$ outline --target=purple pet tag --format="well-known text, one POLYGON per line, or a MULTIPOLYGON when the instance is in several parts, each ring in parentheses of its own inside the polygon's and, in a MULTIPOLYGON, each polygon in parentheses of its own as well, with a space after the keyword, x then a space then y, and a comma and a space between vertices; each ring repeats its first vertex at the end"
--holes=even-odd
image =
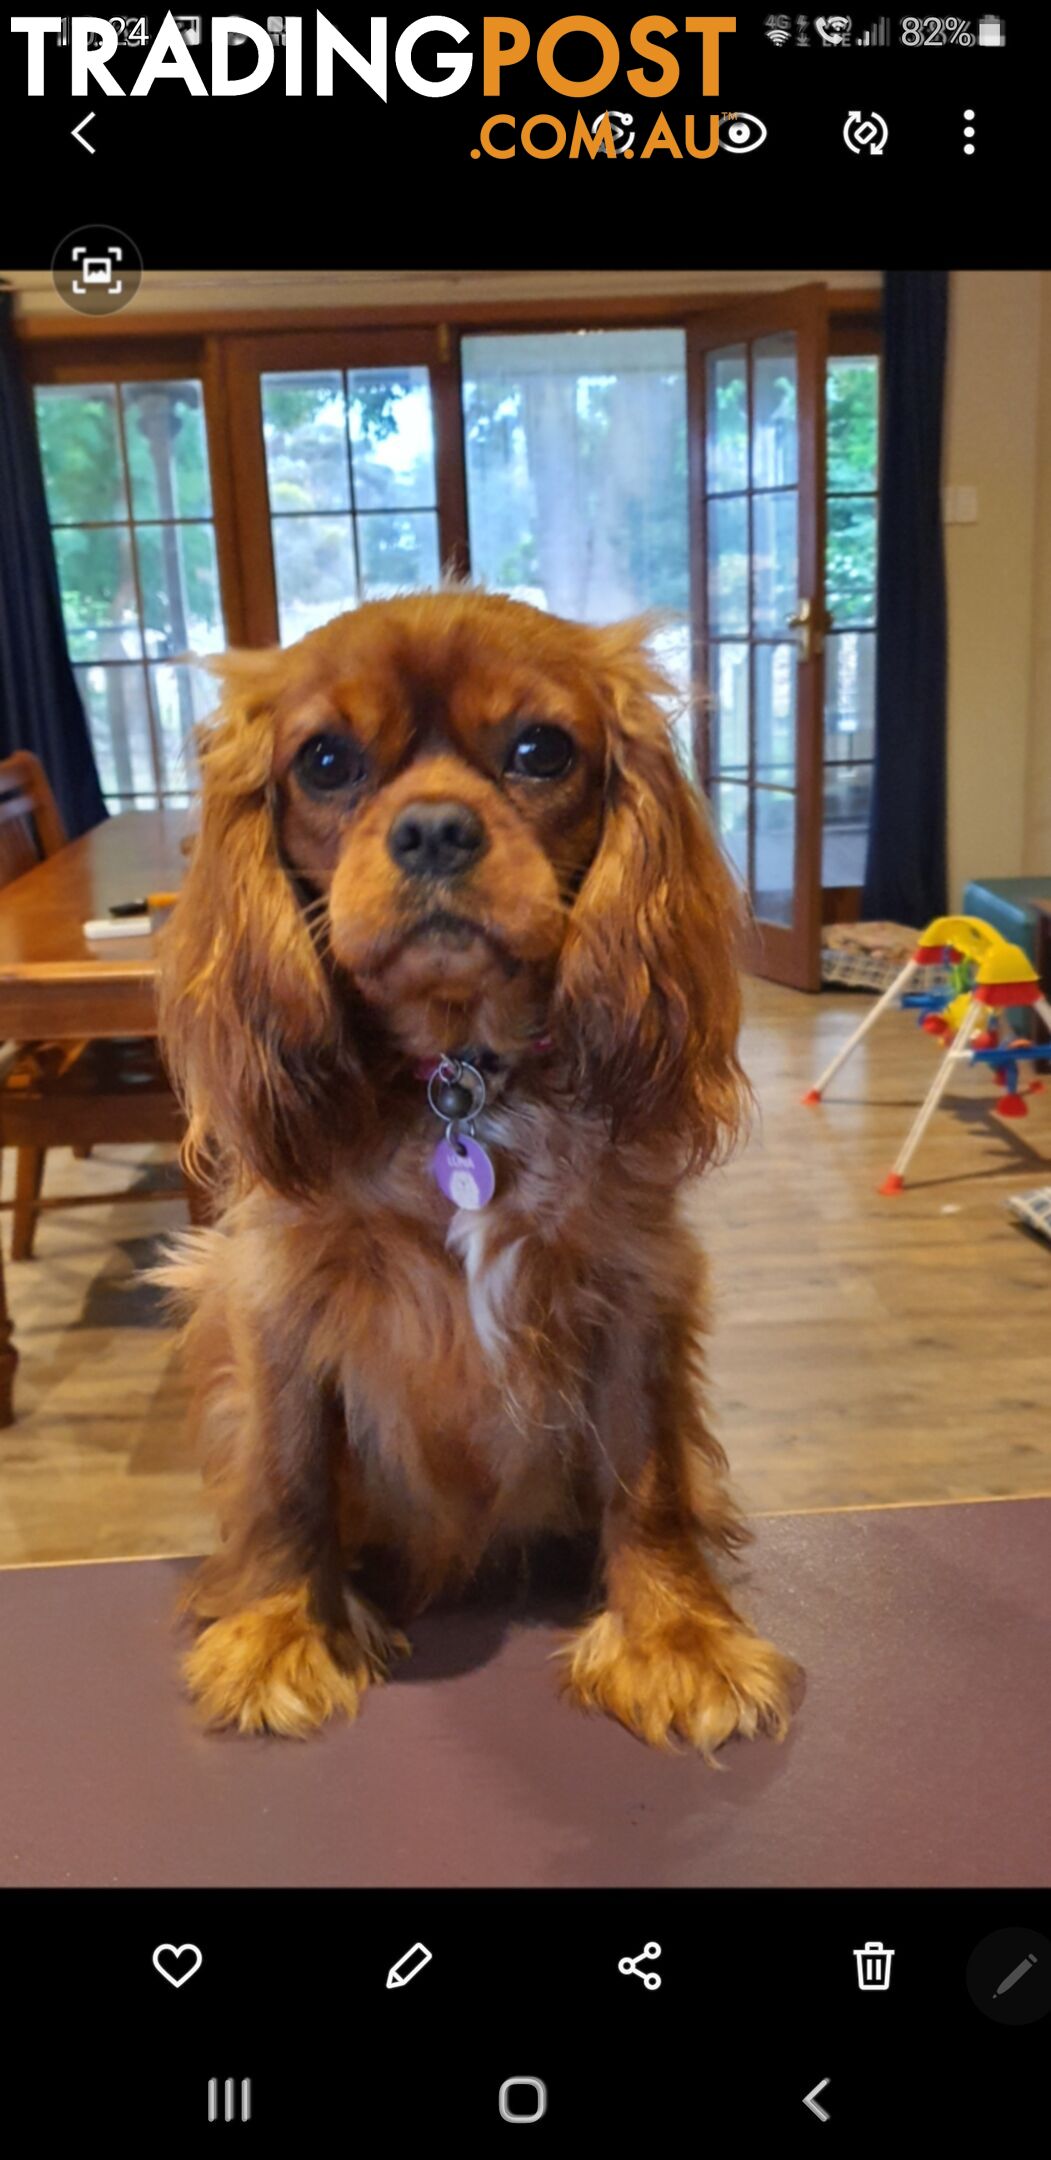
POLYGON ((454 1140, 447 1136, 438 1142, 432 1158, 432 1170, 437 1183, 444 1195, 454 1206, 469 1210, 482 1210, 492 1198, 495 1188, 495 1173, 492 1161, 484 1147, 474 1139, 462 1137, 454 1140))

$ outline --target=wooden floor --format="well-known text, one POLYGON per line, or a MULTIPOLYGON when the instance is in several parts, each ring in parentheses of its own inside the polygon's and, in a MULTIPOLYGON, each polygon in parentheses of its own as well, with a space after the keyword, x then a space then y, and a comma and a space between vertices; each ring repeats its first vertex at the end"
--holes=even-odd
MULTIPOLYGON (((762 1512, 1051 1492, 1051 1247, 1014 1226, 1003 1205, 1008 1195, 1051 1180, 1051 1088, 1033 1098, 1028 1118, 1008 1124, 991 1115, 992 1081, 967 1073, 915 1160, 916 1183, 893 1201, 877 1195, 938 1054, 909 1016, 892 1014, 846 1068, 822 1109, 803 1109, 800 1094, 865 1008, 843 993, 812 999, 756 984, 749 988, 746 1060, 760 1100, 754 1136, 732 1164, 700 1185, 693 1207, 712 1261, 715 1319, 711 1366, 714 1415, 747 1507, 762 1512)), ((154 1293, 140 1280, 161 1236, 184 1219, 179 1201, 45 1216, 36 1261, 8 1267, 9 1290, 22 1360, 17 1379, 18 1423, 0 1436, 0 1564, 197 1551, 211 1534, 184 1439, 185 1396, 173 1339, 154 1293)), ((48 1168, 48 1190, 80 1190, 168 1177, 161 1151, 112 1150, 84 1165, 58 1154, 48 1168)))

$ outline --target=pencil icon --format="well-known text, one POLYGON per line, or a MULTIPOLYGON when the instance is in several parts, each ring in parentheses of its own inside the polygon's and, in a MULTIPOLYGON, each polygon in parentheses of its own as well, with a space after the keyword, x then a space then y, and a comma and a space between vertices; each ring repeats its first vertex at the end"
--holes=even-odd
POLYGON ((1037 1962, 1035 1955, 1030 1955, 1025 1958, 1003 1979, 994 1992, 994 1999, 1004 1994, 1018 1982, 1037 1962))
POLYGON ((386 1986, 388 1990, 400 1988, 408 1984, 431 1960, 432 1954, 428 1948, 418 1941, 391 1967, 387 1975, 386 1986))

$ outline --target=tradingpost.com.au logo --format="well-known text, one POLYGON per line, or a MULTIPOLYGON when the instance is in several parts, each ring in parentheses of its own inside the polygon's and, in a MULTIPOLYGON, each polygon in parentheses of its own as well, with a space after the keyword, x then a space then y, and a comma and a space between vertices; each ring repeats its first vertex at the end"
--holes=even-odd
POLYGON ((446 15, 426 15, 406 24, 376 15, 351 38, 318 13, 253 21, 243 16, 190 17, 134 18, 146 30, 132 41, 121 30, 132 18, 11 17, 12 32, 25 38, 27 94, 42 97, 50 53, 60 50, 74 99, 147 96, 156 83, 181 83, 191 98, 242 97, 258 91, 276 75, 286 96, 330 98, 364 91, 387 102, 392 75, 413 94, 430 99, 452 98, 473 79, 491 106, 469 153, 472 158, 636 157, 711 158, 719 148, 741 148, 723 124, 740 118, 710 109, 719 96, 721 43, 736 30, 736 17, 645 15, 625 35, 592 15, 560 16, 538 32, 514 16, 486 16, 472 26, 446 15), (680 87, 709 110, 668 116, 659 105, 680 87), (608 112, 600 102, 616 82, 621 94, 608 112), (119 56, 119 77, 109 63, 119 56))

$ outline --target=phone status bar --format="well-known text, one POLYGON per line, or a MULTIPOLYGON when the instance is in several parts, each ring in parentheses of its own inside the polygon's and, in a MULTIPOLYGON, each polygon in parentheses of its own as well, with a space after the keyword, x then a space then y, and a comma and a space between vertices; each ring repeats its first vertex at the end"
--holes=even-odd
POLYGON ((839 14, 811 17, 799 14, 773 13, 766 16, 762 34, 776 48, 898 47, 908 50, 947 48, 1003 48, 1007 42, 1005 18, 990 14, 969 18, 908 15, 900 18, 881 16, 868 20, 839 14))

